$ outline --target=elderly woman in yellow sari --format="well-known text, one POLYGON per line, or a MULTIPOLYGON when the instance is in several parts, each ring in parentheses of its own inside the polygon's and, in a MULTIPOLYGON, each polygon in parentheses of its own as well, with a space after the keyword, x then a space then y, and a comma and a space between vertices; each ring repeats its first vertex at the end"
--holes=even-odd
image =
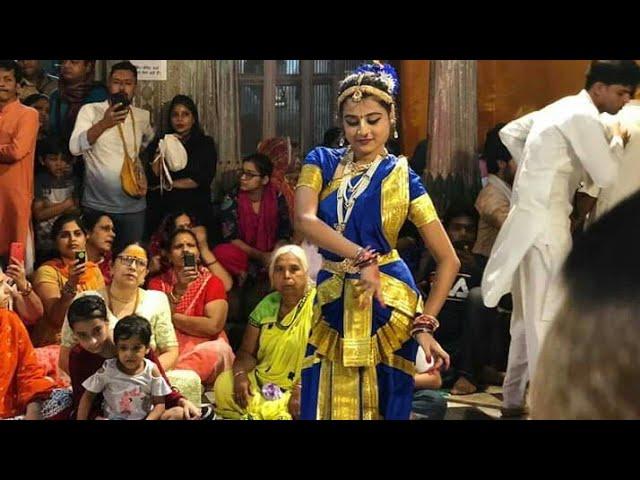
POLYGON ((292 420, 293 405, 298 401, 300 374, 307 341, 311 327, 316 290, 308 275, 308 264, 303 250, 295 245, 285 245, 277 250, 271 260, 269 271, 270 279, 275 291, 264 298, 250 315, 250 319, 232 369, 226 371, 219 376, 214 386, 216 413, 224 418, 235 419, 276 420, 292 420))

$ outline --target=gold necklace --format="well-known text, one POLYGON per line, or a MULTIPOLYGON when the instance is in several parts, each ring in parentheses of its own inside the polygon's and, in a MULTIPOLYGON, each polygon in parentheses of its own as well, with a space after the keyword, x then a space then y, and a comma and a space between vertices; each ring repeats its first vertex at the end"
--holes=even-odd
POLYGON ((116 296, 112 293, 110 289, 109 290, 109 296, 119 302, 124 303, 128 303, 136 297, 137 297, 137 288, 136 291, 136 295, 131 297, 132 298, 126 299, 120 298, 116 296))
MULTIPOLYGON (((131 300, 126 300, 118 299, 117 297, 113 296, 109 288, 107 291, 108 297, 108 307, 111 312, 114 316, 116 316, 112 304, 112 299, 114 299, 122 303, 128 304, 131 300)), ((136 312, 138 308, 139 302, 139 293, 140 289, 136 288, 135 303, 132 313, 132 314, 136 312)))

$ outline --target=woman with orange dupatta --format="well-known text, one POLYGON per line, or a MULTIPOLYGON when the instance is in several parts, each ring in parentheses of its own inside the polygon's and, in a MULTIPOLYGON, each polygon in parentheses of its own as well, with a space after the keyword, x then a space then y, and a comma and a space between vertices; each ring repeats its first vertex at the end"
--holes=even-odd
POLYGON ((47 369, 47 374, 58 377, 58 361, 62 327, 67 310, 78 292, 100 289, 105 285, 101 271, 95 263, 89 261, 83 262, 76 259, 76 252, 86 252, 86 232, 79 217, 73 214, 67 214, 58 218, 52 227, 52 235, 55 240, 59 257, 46 262, 38 268, 34 276, 33 287, 42 301, 45 314, 35 326, 32 332, 32 338, 34 346, 43 348, 36 348, 37 355, 47 369))

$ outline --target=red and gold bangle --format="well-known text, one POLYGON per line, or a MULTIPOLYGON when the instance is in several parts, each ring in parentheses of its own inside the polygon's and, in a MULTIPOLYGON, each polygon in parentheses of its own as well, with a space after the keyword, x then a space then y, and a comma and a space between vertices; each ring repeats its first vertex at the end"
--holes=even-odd
POLYGON ((429 333, 433 335, 435 331, 439 328, 439 322, 435 316, 429 315, 424 313, 419 315, 414 319, 412 327, 411 334, 413 336, 421 332, 425 332, 429 333))
POLYGON ((417 334, 422 333, 427 333, 433 336, 434 332, 428 328, 426 327, 417 327, 412 329, 410 333, 411 337, 415 337, 417 334))

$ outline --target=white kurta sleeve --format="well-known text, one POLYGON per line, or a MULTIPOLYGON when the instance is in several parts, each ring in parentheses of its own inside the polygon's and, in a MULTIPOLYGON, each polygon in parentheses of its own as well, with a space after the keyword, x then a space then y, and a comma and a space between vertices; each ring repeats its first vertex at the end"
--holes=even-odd
POLYGON ((582 180, 581 185, 577 192, 586 194, 593 198, 598 198, 600 194, 600 187, 594 183, 592 179, 587 175, 583 181, 582 180))
POLYGON ((88 131, 94 124, 94 107, 90 103, 82 107, 79 111, 74 128, 69 143, 69 149, 72 155, 78 156, 91 149, 91 146, 88 141, 87 136, 88 131))
POLYGON ((604 126, 598 119, 585 114, 577 114, 558 126, 562 133, 567 139, 576 155, 587 172, 598 187, 603 188, 610 186, 617 178, 619 158, 622 156, 623 144, 621 137, 614 136, 608 146, 604 126))
POLYGON ((532 112, 511 122, 501 129, 499 133, 500 138, 511 154, 515 162, 519 165, 522 159, 525 144, 530 131, 533 125, 535 117, 538 112, 532 112))

